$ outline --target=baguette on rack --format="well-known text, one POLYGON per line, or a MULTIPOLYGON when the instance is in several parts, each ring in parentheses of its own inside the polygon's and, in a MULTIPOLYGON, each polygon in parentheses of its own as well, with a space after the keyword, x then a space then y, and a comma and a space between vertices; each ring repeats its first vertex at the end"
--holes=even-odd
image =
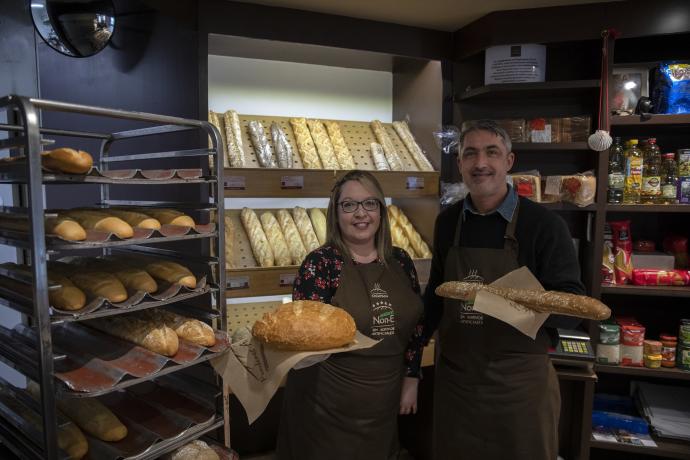
POLYGON ((59 148, 53 150, 42 152, 41 157, 42 165, 49 169, 71 174, 85 174, 89 172, 93 165, 93 159, 91 155, 84 151, 67 148, 59 148))
POLYGON ((387 207, 392 217, 393 215, 396 223, 404 232, 408 240, 416 255, 422 258, 431 258, 432 254, 427 244, 423 240, 421 236, 410 222, 405 214, 395 205, 391 205, 387 207))
POLYGON ((115 275, 126 288, 134 292, 141 291, 148 293, 153 293, 158 290, 158 286, 156 282, 149 273, 144 270, 134 267, 128 267, 120 266, 112 268, 111 272, 115 275))
POLYGON ((347 170, 356 169, 353 157, 344 138, 337 122, 333 121, 323 121, 334 149, 335 153, 340 169, 347 170))
POLYGON ((357 329, 353 317, 343 309, 316 301, 304 300, 300 300, 279 305, 276 310, 265 314, 253 324, 252 333, 259 341, 279 349, 297 351, 315 351, 344 346, 353 341, 357 329))
MULTIPOLYGON (((82 241, 86 239, 86 232, 82 226, 73 219, 65 217, 46 217, 44 220, 46 235, 50 235, 57 236, 68 241, 82 241)), ((24 232, 30 232, 30 227, 28 219, 24 218, 14 218, 4 217, 0 219, 0 227, 8 230, 12 230, 24 232)))
POLYGON ((226 167, 243 167, 245 162, 244 153, 242 147, 241 130, 237 113, 233 110, 228 110, 223 116, 226 141, 226 167))
POLYGON ((156 219, 141 212, 110 208, 111 209, 103 209, 104 212, 110 215, 121 219, 133 227, 138 228, 143 228, 157 230, 161 229, 161 223, 156 219))
POLYGON ((274 257, 275 265, 280 266, 286 266, 291 264, 291 258, 287 243, 276 219, 272 213, 268 211, 261 213, 260 219, 264 232, 271 247, 274 257))
POLYGON ((436 294, 442 297, 464 300, 473 300, 478 291, 483 290, 500 296, 538 312, 564 315, 596 320, 603 320, 610 317, 611 311, 607 306, 595 298, 557 291, 540 291, 524 289, 497 287, 469 282, 450 281, 442 284, 436 288, 436 294))
POLYGON ((60 309, 71 311, 78 310, 84 307, 86 300, 85 293, 80 289, 69 279, 61 274, 53 273, 49 269, 48 278, 49 282, 53 283, 60 284, 60 288, 48 290, 49 299, 51 306, 60 309))
POLYGON ((300 206, 293 208, 293 217, 296 225, 305 247, 309 253, 320 246, 318 239, 314 231, 313 226, 305 209, 300 206))
POLYGON ((393 126, 396 132, 403 142, 410 153, 419 170, 424 171, 434 171, 433 167, 427 158, 412 134, 406 121, 394 121, 393 126))
POLYGON ((271 134, 276 153, 277 162, 280 168, 293 168, 293 160, 292 147, 289 142, 285 133, 279 125, 275 122, 273 122, 270 127, 271 134))
POLYGON ((77 287, 93 297, 102 297, 113 303, 117 303, 125 301, 128 297, 127 291, 119 279, 112 274, 104 271, 96 271, 84 268, 79 268, 66 275, 77 287))
POLYGON ((195 225, 195 221, 189 216, 183 212, 172 209, 148 208, 137 208, 136 210, 141 213, 145 214, 157 220, 162 224, 184 226, 193 228, 195 225))
POLYGON ((162 323, 174 331, 178 337, 201 346, 210 347, 216 344, 215 332, 212 327, 205 323, 196 319, 187 317, 159 308, 142 311, 140 314, 143 318, 162 323))
POLYGON ((404 168, 400 157, 391 139, 382 123, 378 120, 373 120, 371 123, 371 127, 379 144, 380 144, 384 152, 387 163, 392 171, 402 171, 404 168))
POLYGON ((91 229, 98 230, 115 234, 118 238, 125 239, 133 237, 133 229, 127 222, 117 217, 112 216, 101 210, 79 209, 73 209, 59 212, 58 218, 66 217, 75 220, 85 229, 91 229))
POLYGON ((309 119, 307 123, 310 133, 315 144, 322 164, 325 169, 338 169, 339 165, 335 153, 334 149, 323 123, 319 120, 309 119))
POLYGON ((304 169, 321 169, 322 165, 316 150, 315 145, 308 128, 307 123, 305 118, 292 118, 290 121, 296 141, 298 152, 301 158, 304 169))
MULTIPOLYGON (((216 127, 220 133, 221 141, 222 148, 225 155, 223 162, 224 165, 227 165, 227 156, 228 144, 226 135, 226 131, 224 121, 222 114, 212 111, 208 111, 208 121, 216 127)), ((213 161, 214 157, 210 157, 211 165, 213 165, 213 161)), ((212 148, 212 144, 209 138, 209 147, 212 148)))
POLYGON ((253 210, 245 207, 241 210, 240 217, 245 231, 249 239, 251 248, 257 263, 262 267, 270 267, 274 266, 275 258, 269 242, 258 218, 253 210))
POLYGON ((327 231, 327 224, 326 217, 320 209, 316 208, 311 208, 309 211, 309 215, 317 237, 320 244, 322 245, 326 243, 327 231))
POLYGON ((88 325, 103 332, 117 337, 143 347, 153 352, 166 356, 173 356, 178 352, 179 342, 177 334, 170 328, 161 322, 142 318, 136 315, 130 314, 93 319, 87 322, 88 325))
POLYGON ((269 142, 262 124, 259 121, 251 120, 248 125, 250 136, 257 160, 262 167, 269 168, 277 168, 278 166, 274 157, 273 150, 269 142))
POLYGON ((300 265, 306 256, 307 252, 295 223, 289 212, 285 209, 279 209, 276 214, 278 221, 287 243, 292 259, 293 265, 300 265))
POLYGON ((225 236, 225 262, 227 268, 236 268, 236 264, 235 264, 233 259, 235 251, 236 244, 235 237, 236 231, 235 225, 232 219, 226 215, 224 218, 225 226, 224 232, 225 236))
POLYGON ((178 263, 166 260, 146 260, 143 265, 144 270, 154 278, 164 281, 171 284, 179 284, 191 289, 195 289, 197 284, 197 280, 193 273, 186 267, 178 263))
POLYGON ((385 154, 382 147, 379 143, 374 142, 370 144, 370 149, 372 158, 374 165, 375 170, 384 171, 388 171, 391 169, 386 159, 385 154))

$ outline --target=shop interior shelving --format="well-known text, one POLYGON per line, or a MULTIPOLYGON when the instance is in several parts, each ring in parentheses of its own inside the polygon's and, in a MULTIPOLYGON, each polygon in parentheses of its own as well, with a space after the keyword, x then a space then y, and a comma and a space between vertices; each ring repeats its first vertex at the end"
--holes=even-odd
MULTIPOLYGON (((24 234, 2 230, 0 243, 23 248, 21 263, 31 264, 31 275, 22 277, 3 268, 1 276, 30 284, 31 297, 19 296, 7 289, 0 291, 0 303, 26 315, 26 326, 4 331, 0 360, 41 384, 40 398, 36 404, 22 388, 10 387, 4 380, 0 390, 20 397, 40 421, 40 426, 31 425, 25 411, 18 412, 4 404, 0 404, 0 440, 21 458, 56 459, 66 456, 57 446, 58 428, 65 420, 55 407, 56 397, 88 397, 96 395, 121 395, 118 389, 127 388, 136 391, 138 383, 173 378, 172 391, 182 400, 186 398, 209 408, 206 421, 192 423, 170 437, 159 437, 141 451, 124 455, 106 449, 107 455, 95 448, 91 458, 123 458, 154 459, 194 439, 225 427, 225 411, 220 403, 222 390, 209 366, 197 365, 227 350, 223 218, 223 191, 222 170, 209 165, 208 159, 223 153, 218 131, 206 122, 140 112, 133 112, 15 96, 0 98, 0 107, 7 110, 8 120, 0 129, 11 133, 9 139, 0 141, 0 149, 12 149, 12 156, 24 156, 22 161, 1 167, 0 182, 19 185, 21 206, 1 208, 3 217, 28 218, 30 231, 24 234), (210 323, 225 346, 199 351, 183 363, 163 364, 160 370, 139 378, 125 379, 100 391, 77 393, 59 381, 56 373, 65 362, 77 356, 61 351, 57 345, 59 328, 81 328, 84 321, 97 317, 119 314, 168 305, 177 311, 210 323), (55 287, 47 278, 47 262, 66 255, 107 255, 116 252, 183 261, 195 273, 204 273, 205 287, 162 300, 142 302, 130 308, 96 310, 82 315, 61 315, 49 306, 48 289, 55 287), (93 183, 99 188, 96 194, 92 187, 88 192, 92 206, 153 206, 183 209, 197 219, 207 230, 169 237, 164 235, 135 241, 111 239, 94 244, 64 243, 46 237, 44 219, 46 186, 64 183, 77 188, 93 183), (101 148, 95 163, 105 177, 93 172, 86 175, 54 174, 42 168, 40 155, 46 136, 54 137, 67 144, 88 141, 101 148), (159 140, 172 133, 187 133, 205 145, 210 137, 212 147, 137 154, 129 152, 142 138, 159 140), (77 122, 72 130, 41 127, 42 114, 56 111, 69 121, 73 117, 93 117, 105 125, 137 126, 126 131, 106 132, 80 131, 77 122), (159 180, 128 174, 120 175, 110 166, 120 161, 141 162, 143 171, 157 171, 177 165, 183 157, 197 162, 192 174, 186 177, 181 168, 178 175, 159 180), (152 201, 148 192, 162 185, 197 188, 200 202, 152 201), (125 189, 129 200, 111 199, 111 191, 125 189), (18 339, 14 348, 8 337, 18 339), (155 243, 170 243, 161 248, 155 243)), ((133 435, 140 434, 131 428, 151 422, 134 418, 127 422, 133 435)), ((107 335, 109 341, 131 351, 132 346, 107 335)), ((174 406, 165 407, 164 419, 175 417, 174 406)))

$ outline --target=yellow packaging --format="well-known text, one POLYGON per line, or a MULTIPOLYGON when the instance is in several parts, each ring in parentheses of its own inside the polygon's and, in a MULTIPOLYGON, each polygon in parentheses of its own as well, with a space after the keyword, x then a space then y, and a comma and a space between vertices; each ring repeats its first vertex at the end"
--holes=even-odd
POLYGON ((662 356, 661 354, 657 354, 649 355, 645 354, 644 357, 644 366, 648 368, 660 368, 661 366, 662 356))

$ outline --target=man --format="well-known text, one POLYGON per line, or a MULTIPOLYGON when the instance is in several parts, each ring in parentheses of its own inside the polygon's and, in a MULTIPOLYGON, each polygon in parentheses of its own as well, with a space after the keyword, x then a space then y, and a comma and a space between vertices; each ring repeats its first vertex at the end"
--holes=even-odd
MULTIPOLYGON (((494 459, 555 460, 557 456, 560 397, 557 377, 547 354, 548 338, 542 327, 534 341, 506 323, 474 311, 471 304, 439 297, 433 292, 443 281, 462 280, 489 283, 517 268, 526 265, 546 289, 584 294, 577 258, 567 226, 559 216, 540 205, 518 196, 505 179, 515 160, 508 134, 493 121, 483 120, 470 123, 460 135, 458 166, 469 193, 466 198, 443 211, 436 220, 431 275, 425 294, 425 341, 438 326, 440 353, 435 372, 434 417, 434 456, 435 460, 476 459, 494 459)), ((577 320, 551 316, 546 326, 575 327, 577 320)))

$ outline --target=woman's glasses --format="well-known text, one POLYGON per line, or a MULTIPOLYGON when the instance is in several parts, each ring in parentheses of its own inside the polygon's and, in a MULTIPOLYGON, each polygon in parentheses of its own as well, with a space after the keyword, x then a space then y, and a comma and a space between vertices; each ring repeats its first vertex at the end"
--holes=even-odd
POLYGON ((339 203, 340 206, 345 213, 354 213, 359 208, 360 204, 365 211, 375 211, 379 209, 380 204, 379 200, 373 198, 369 198, 362 201, 347 200, 339 203))

